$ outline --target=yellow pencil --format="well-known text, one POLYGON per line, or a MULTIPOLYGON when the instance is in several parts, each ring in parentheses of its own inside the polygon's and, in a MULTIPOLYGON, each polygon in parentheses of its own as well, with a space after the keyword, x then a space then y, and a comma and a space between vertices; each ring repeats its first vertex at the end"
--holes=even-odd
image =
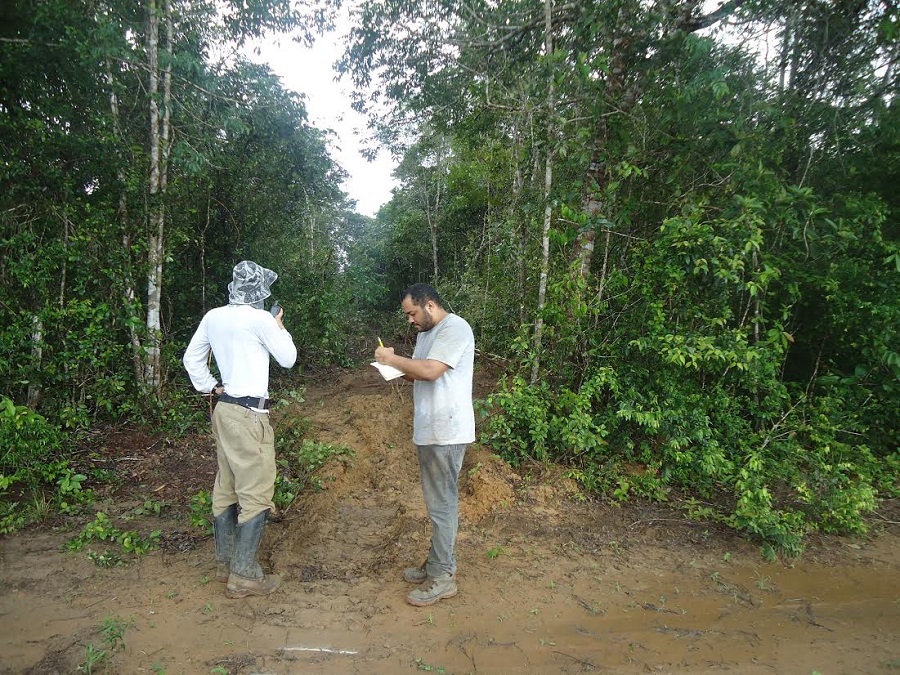
POLYGON ((379 346, 383 348, 384 346, 382 341, 380 337, 378 339, 379 346))

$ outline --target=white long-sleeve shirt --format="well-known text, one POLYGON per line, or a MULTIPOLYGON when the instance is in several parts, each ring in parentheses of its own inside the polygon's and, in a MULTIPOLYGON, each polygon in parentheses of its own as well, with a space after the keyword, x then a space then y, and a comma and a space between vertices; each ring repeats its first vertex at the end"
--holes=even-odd
POLYGON ((270 354, 282 367, 289 368, 296 363, 297 349, 289 332, 279 326, 278 322, 268 311, 256 309, 249 305, 227 305, 210 310, 202 319, 188 346, 183 358, 183 363, 196 390, 205 393, 209 392, 219 383, 209 369, 208 356, 211 349, 221 375, 225 393, 236 398, 247 396, 269 398, 268 385, 270 354))

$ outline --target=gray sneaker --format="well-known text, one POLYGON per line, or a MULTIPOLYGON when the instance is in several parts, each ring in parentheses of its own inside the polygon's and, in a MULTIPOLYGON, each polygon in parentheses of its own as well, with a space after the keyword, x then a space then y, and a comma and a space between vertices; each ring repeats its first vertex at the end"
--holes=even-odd
POLYGON ((273 574, 265 575, 259 579, 248 579, 240 576, 232 572, 229 576, 226 587, 225 592, 226 597, 233 599, 243 598, 249 596, 261 596, 270 594, 280 586, 281 580, 279 576, 273 574))
POLYGON ((413 606, 422 607, 433 605, 440 600, 452 597, 456 595, 458 590, 454 575, 446 574, 439 577, 431 578, 427 579, 422 585, 410 592, 407 596, 407 602, 413 606))
POLYGON ((428 579, 428 575, 426 571, 426 564, 424 563, 419 567, 410 567, 403 570, 403 579, 407 582, 416 584, 420 584, 428 579))

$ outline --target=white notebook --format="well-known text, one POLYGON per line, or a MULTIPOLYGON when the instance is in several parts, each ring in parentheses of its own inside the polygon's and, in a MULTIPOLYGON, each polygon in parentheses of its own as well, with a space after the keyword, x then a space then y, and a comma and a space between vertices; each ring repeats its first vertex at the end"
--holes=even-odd
POLYGON ((389 365, 381 364, 376 361, 370 364, 379 371, 384 380, 392 380, 404 375, 403 371, 389 365))

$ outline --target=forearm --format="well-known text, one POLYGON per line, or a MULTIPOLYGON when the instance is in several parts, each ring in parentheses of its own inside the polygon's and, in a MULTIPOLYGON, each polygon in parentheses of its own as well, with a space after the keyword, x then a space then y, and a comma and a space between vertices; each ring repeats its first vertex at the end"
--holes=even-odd
POLYGON ((274 358, 283 368, 290 368, 295 365, 297 358, 297 349, 292 340, 290 334, 284 329, 283 332, 286 338, 272 353, 274 358))
POLYGON ((436 380, 446 372, 448 366, 442 362, 431 359, 413 359, 394 354, 390 354, 384 362, 404 372, 406 380, 417 380, 432 381, 436 380))
POLYGON ((184 366, 195 389, 200 392, 206 393, 210 391, 214 386, 218 384, 218 380, 212 375, 208 366, 208 362, 209 346, 201 342, 192 341, 185 353, 182 360, 184 366))
POLYGON ((269 352, 279 365, 285 368, 290 368, 295 365, 297 357, 297 349, 294 343, 291 335, 283 326, 280 320, 281 314, 280 312, 277 321, 278 328, 266 332, 263 341, 269 352))
POLYGON ((190 379, 196 391, 204 393, 209 393, 215 385, 219 385, 218 381, 207 368, 196 368, 192 369, 188 368, 187 371, 190 379))

